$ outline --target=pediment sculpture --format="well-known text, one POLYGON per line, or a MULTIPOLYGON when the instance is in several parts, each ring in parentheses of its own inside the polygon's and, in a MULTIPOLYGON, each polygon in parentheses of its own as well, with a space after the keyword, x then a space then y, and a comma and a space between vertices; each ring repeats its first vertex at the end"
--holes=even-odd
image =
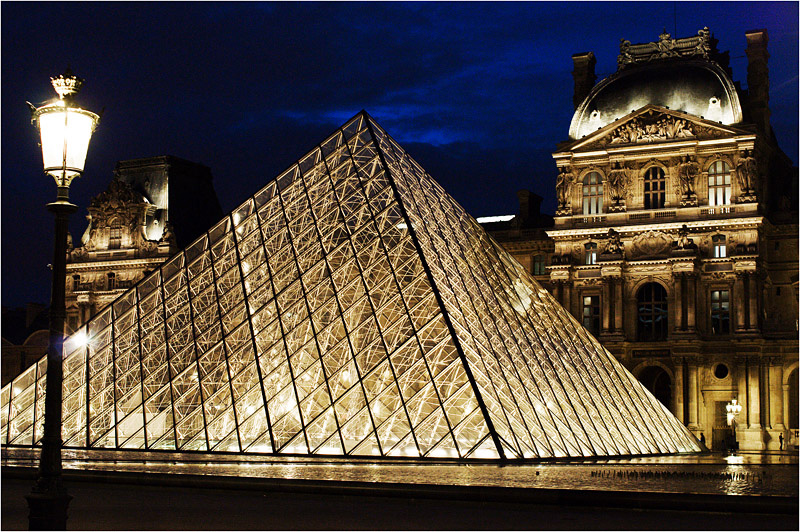
POLYGON ((648 120, 645 114, 629 121, 612 131, 608 139, 608 144, 650 143, 658 141, 692 137, 696 136, 693 124, 685 119, 661 114, 648 120))

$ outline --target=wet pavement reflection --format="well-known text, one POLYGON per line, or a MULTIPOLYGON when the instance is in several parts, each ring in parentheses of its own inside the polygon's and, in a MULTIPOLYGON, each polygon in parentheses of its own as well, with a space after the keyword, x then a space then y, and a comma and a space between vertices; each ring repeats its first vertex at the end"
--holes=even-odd
MULTIPOLYGON (((64 469, 95 470, 268 478, 477 486, 546 488, 742 495, 771 495, 798 496, 798 455, 779 454, 695 455, 646 457, 537 464, 492 464, 349 462, 341 460, 323 460, 253 457, 242 460, 229 457, 227 461, 183 460, 138 460, 131 456, 98 457, 64 451, 64 469)), ((31 466, 34 460, 21 454, 7 453, 5 448, 1 464, 11 466, 31 466)))

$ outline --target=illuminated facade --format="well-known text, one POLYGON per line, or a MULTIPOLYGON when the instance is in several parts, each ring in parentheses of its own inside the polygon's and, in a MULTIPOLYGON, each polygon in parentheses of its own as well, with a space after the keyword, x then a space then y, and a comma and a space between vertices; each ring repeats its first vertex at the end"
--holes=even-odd
MULTIPOLYGON (((484 458, 541 458, 696 452, 700 446, 685 427, 643 387, 365 113, 360 113, 314 150, 98 314, 65 342, 63 439, 66 447, 404 457, 484 458)), ((28 446, 42 438, 44 359, 2 389, 2 442, 28 446)))
POLYGON ((88 225, 78 245, 68 250, 66 291, 67 331, 71 333, 76 330, 98 311, 110 303, 215 223, 223 214, 213 188, 211 171, 203 165, 171 156, 159 156, 118 162, 108 189, 95 197, 88 208, 88 225))
POLYGON ((547 239, 524 239, 516 229, 486 226, 517 258, 531 265, 530 270, 576 318, 685 424, 715 450, 726 449, 729 430, 725 406, 734 398, 744 407, 735 424, 740 449, 779 449, 780 437, 796 446, 798 422, 798 274, 797 171, 776 143, 769 124, 767 50, 766 30, 747 33, 748 91, 742 91, 732 81, 726 54, 720 54, 707 28, 695 36, 676 40, 664 33, 657 42, 641 44, 621 43, 617 72, 595 85, 594 56, 590 53, 574 55, 575 109, 567 140, 553 154, 558 170, 556 219, 547 239))

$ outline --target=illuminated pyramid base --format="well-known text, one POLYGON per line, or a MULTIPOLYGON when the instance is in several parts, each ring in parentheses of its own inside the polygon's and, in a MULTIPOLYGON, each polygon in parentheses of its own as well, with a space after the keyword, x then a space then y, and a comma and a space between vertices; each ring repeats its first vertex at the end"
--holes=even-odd
MULTIPOLYGON (((63 437, 66 447, 396 457, 535 458, 627 455, 700 451, 695 438, 647 391, 365 113, 360 113, 314 150, 93 319, 65 343, 63 437)), ((45 360, 40 361, 2 390, 2 443, 28 446, 41 440, 45 360)))

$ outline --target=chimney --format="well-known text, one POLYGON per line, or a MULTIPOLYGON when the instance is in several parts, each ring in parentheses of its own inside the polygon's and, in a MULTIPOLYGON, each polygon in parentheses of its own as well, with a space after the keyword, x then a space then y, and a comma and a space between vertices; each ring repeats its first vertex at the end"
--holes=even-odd
POLYGON ((572 58, 574 65, 573 75, 574 81, 574 88, 573 103, 576 110, 589 93, 594 85, 597 78, 595 71, 596 60, 592 51, 573 55, 572 58))
POLYGON ((768 58, 769 54, 767 50, 768 38, 766 29, 745 32, 747 43, 746 53, 748 58, 748 92, 751 115, 753 121, 763 132, 768 133, 770 128, 768 58))
POLYGON ((519 211, 518 218, 520 226, 524 227, 538 222, 540 215, 540 210, 543 199, 540 195, 533 193, 526 189, 524 189, 517 192, 519 203, 519 211))
POLYGON ((29 328, 37 317, 39 316, 46 307, 42 304, 28 302, 26 305, 26 328, 29 328))

